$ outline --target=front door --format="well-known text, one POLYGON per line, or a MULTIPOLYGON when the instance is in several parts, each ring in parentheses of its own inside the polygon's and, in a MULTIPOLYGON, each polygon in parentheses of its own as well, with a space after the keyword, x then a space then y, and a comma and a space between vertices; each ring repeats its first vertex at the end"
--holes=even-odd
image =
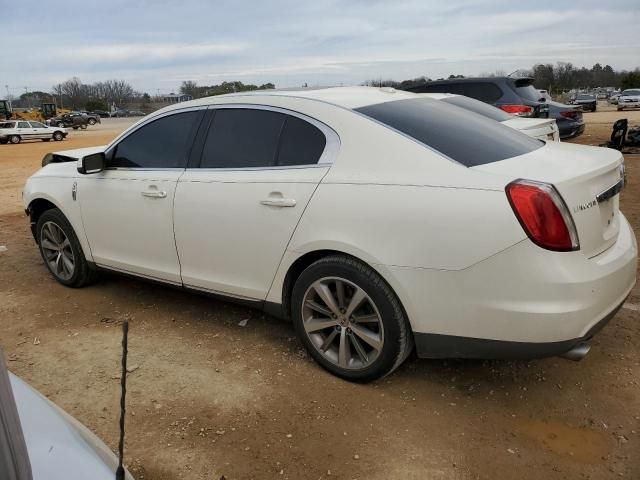
POLYGON ((173 205, 177 182, 184 170, 193 136, 194 127, 201 115, 201 111, 195 110, 166 115, 144 124, 125 137, 107 151, 107 168, 101 173, 79 176, 76 199, 80 202, 84 227, 95 263, 100 266, 155 279, 180 284, 180 268, 177 255, 173 230, 173 205))
POLYGON ((338 142, 334 132, 313 121, 272 109, 254 108, 216 108, 204 143, 202 156, 197 168, 189 168, 179 180, 175 200, 175 232, 184 286, 256 300, 264 300, 289 241, 303 212, 319 183, 328 170, 338 142))

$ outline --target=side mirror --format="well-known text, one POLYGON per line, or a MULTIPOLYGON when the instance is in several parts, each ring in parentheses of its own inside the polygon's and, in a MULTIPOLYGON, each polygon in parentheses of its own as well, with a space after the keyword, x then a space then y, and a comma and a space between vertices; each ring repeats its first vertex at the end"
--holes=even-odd
POLYGON ((79 158, 77 164, 77 169, 80 174, 91 174, 98 173, 104 170, 106 165, 106 158, 104 152, 101 152, 89 155, 79 158))

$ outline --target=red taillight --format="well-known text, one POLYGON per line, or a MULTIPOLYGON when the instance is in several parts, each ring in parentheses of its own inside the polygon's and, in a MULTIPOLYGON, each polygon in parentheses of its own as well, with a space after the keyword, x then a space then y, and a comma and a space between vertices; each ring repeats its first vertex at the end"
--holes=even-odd
POLYGON ((504 105, 500 105, 500 108, 504 111, 511 114, 519 116, 523 116, 528 117, 533 115, 534 111, 533 107, 525 105, 517 104, 506 104, 504 105))
POLYGON ((548 250, 561 251, 571 251, 579 249, 579 242, 575 225, 566 205, 553 185, 527 180, 517 180, 507 185, 505 190, 512 208, 521 225, 531 240, 539 246, 548 250))
POLYGON ((567 111, 560 111, 560 115, 565 118, 573 119, 575 120, 581 117, 581 112, 573 110, 569 110, 567 111))

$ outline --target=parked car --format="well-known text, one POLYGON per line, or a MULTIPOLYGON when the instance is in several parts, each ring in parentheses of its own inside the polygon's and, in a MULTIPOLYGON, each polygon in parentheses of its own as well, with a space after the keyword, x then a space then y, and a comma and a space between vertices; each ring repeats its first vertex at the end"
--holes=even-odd
POLYGON ((467 96, 491 104, 511 114, 523 117, 548 117, 548 106, 545 97, 534 87, 532 78, 494 77, 496 78, 466 78, 435 81, 409 88, 407 90, 416 93, 452 93, 467 96))
POLYGON ((621 94, 620 92, 616 92, 618 93, 613 93, 607 98, 608 103, 616 105, 618 104, 618 100, 621 94))
POLYGON ((582 107, 583 111, 588 111, 595 112, 597 108, 597 100, 595 95, 587 94, 578 94, 569 101, 573 105, 578 105, 582 107))
POLYGON ((0 121, 0 144, 6 144, 8 143, 17 144, 25 140, 41 140, 47 142, 51 140, 62 141, 68 134, 65 128, 61 127, 51 127, 39 122, 33 121, 11 120, 9 121, 0 121))
POLYGON ((566 139, 579 136, 585 131, 585 124, 582 109, 579 107, 568 105, 553 101, 548 101, 549 111, 549 117, 554 119, 558 127, 561 139, 566 139))
POLYGON ((88 125, 96 123, 95 118, 91 119, 88 116, 78 112, 73 112, 65 114, 53 118, 47 121, 49 125, 60 127, 70 127, 77 131, 78 128, 82 129, 86 129, 88 125))
POLYGON ((118 109, 111 113, 111 116, 114 117, 120 118, 123 117, 127 117, 131 116, 129 110, 123 109, 118 109))
POLYGON ((560 141, 558 128, 554 119, 540 118, 532 118, 518 117, 507 113, 502 110, 481 101, 460 95, 435 93, 416 94, 417 95, 435 99, 460 107, 496 121, 500 122, 504 125, 522 132, 532 137, 547 141, 560 141))
MULTIPOLYGON (((83 425, 16 376, 7 371, 4 360, 0 357, 0 459, 0 471, 2 479, 35 480, 111 480, 115 478, 115 473, 118 463, 116 456, 99 438, 83 425)), ((124 477, 128 480, 134 479, 126 470, 124 477)))
POLYGON ((94 125, 97 123, 101 123, 101 118, 99 114, 86 111, 82 111, 80 112, 71 112, 74 113, 79 113, 87 117, 87 121, 88 125, 94 125))
POLYGON ((628 89, 623 91, 618 99, 617 110, 620 111, 624 110, 626 108, 636 108, 640 107, 640 89, 628 89))
POLYGON ((129 110, 128 112, 128 116, 133 117, 143 116, 147 115, 142 111, 138 110, 129 110))
POLYGON ((109 112, 108 111, 100 110, 94 110, 92 113, 99 116, 101 118, 108 118, 111 116, 109 112))
POLYGON ((291 319, 304 346, 318 363, 337 376, 356 381, 368 381, 390 373, 416 348, 419 357, 520 358, 560 355, 578 359, 587 354, 589 339, 611 319, 636 282, 637 245, 631 227, 619 208, 619 193, 623 185, 623 154, 604 148, 542 141, 444 102, 390 89, 353 87, 246 93, 209 97, 166 107, 137 122, 108 145, 48 154, 41 169, 26 181, 23 200, 42 259, 52 276, 63 285, 81 288, 100 270, 121 272, 190 290, 233 299, 291 319))

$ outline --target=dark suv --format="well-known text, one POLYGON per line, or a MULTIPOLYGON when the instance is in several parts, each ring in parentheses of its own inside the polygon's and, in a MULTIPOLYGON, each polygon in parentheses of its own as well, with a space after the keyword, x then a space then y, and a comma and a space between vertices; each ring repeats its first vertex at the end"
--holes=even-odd
POLYGON ((537 88, 533 87, 533 78, 489 77, 487 78, 460 78, 436 81, 408 88, 407 90, 416 93, 449 93, 462 95, 477 99, 495 106, 511 114, 523 117, 533 117, 554 118, 557 123, 561 139, 579 135, 584 131, 584 124, 581 111, 573 107, 546 100, 537 88))

